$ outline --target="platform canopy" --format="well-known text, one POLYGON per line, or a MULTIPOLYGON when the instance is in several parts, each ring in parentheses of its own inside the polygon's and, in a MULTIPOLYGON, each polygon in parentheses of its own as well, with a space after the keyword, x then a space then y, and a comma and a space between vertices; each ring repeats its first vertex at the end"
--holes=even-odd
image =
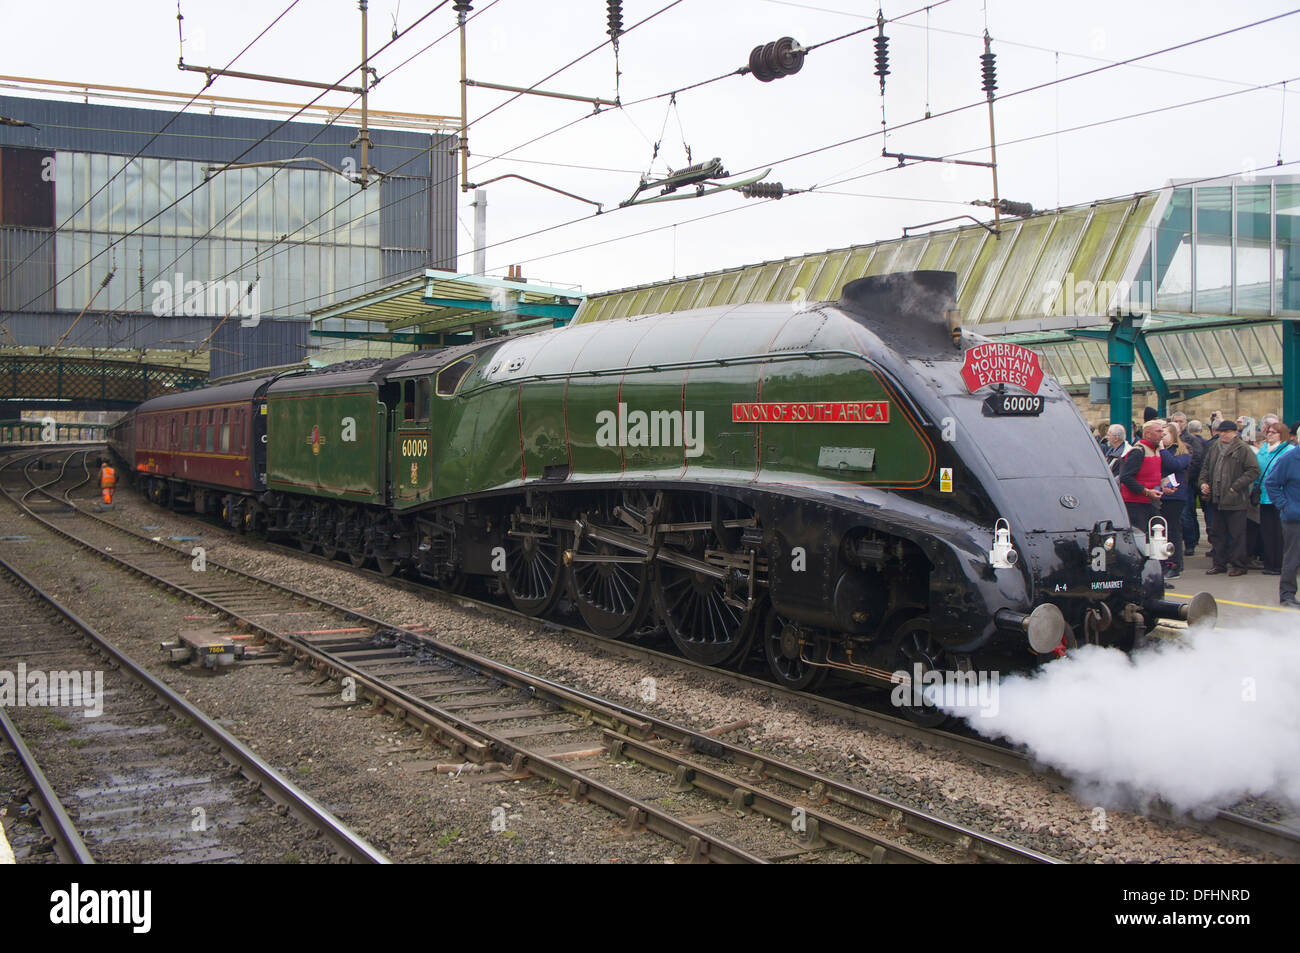
MULTIPOLYGON (((962 323, 987 336, 1026 344, 1040 352, 1049 372, 1074 393, 1087 393, 1090 379, 1108 374, 1106 343, 1071 332, 1108 327, 1116 312, 1135 313, 1144 334, 1149 334, 1158 373, 1172 397, 1227 385, 1282 386, 1288 413, 1300 413, 1300 176, 1282 175, 1172 181, 1161 189, 1002 220, 999 235, 987 224, 971 224, 590 295, 576 314, 575 324, 654 313, 754 302, 813 302, 837 299, 845 283, 866 276, 913 270, 956 271, 962 323)), ((1134 382, 1162 388, 1138 365, 1134 382)))
POLYGON ((459 343, 500 330, 515 332, 565 325, 574 316, 585 296, 576 286, 553 286, 517 279, 506 279, 429 269, 422 276, 410 278, 312 313, 313 333, 316 337, 396 343, 425 347, 459 343))

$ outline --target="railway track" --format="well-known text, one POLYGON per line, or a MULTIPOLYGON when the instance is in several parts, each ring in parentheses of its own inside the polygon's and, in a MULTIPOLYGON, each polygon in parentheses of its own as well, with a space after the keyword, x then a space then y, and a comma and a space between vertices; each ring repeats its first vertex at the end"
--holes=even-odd
MULTIPOLYGON (((298 561, 312 562, 389 586, 456 605, 560 631, 618 657, 653 663, 688 673, 701 673, 767 692, 773 697, 796 702, 831 717, 875 731, 882 731, 951 752, 978 763, 1028 775, 1032 774, 1069 788, 1071 780, 1048 768, 1037 764, 1026 753, 964 733, 921 727, 909 720, 826 694, 795 692, 758 675, 706 666, 646 645, 606 638, 582 629, 550 620, 541 620, 492 601, 449 592, 421 583, 302 551, 294 546, 271 542, 267 544, 298 561)), ((1300 859, 1300 826, 1294 818, 1278 822, 1264 821, 1222 809, 1210 820, 1192 820, 1154 801, 1145 808, 1151 816, 1198 829, 1227 841, 1292 859, 1300 859)), ((729 757, 743 761, 744 755, 731 751, 729 757)))
MULTIPOLYGON (((626 830, 649 830, 683 846, 688 860, 743 862, 797 859, 825 849, 833 857, 911 863, 973 860, 1049 864, 1052 858, 730 743, 569 688, 438 641, 414 627, 393 626, 366 613, 209 561, 205 572, 195 573, 190 552, 133 532, 72 506, 71 513, 86 518, 85 526, 131 544, 106 546, 102 538, 92 541, 27 506, 27 511, 52 531, 201 604, 267 641, 283 654, 339 682, 355 697, 408 722, 467 761, 498 768, 508 778, 544 778, 573 797, 593 802, 620 816, 626 830), (762 854, 746 848, 745 817, 788 824, 798 836, 788 849, 762 854), (658 806, 684 794, 706 795, 723 809, 710 812, 706 820, 715 832, 658 806), (622 790, 612 779, 629 760, 661 774, 662 786, 641 796, 622 790)), ((67 481, 67 456, 56 478, 5 492, 16 502, 39 495, 54 503, 67 503, 72 485, 58 497, 55 485, 67 481)))
POLYGON ((0 611, 10 620, 0 631, 0 668, 23 672, 16 682, 19 691, 41 689, 38 707, 0 708, 0 732, 27 780, 31 824, 16 823, 8 834, 21 861, 193 863, 266 859, 265 843, 307 843, 310 854, 322 852, 309 845, 319 833, 338 857, 355 862, 384 863, 383 856, 207 716, 110 644, 103 636, 0 557, 0 611), (279 813, 268 800, 282 807, 305 828, 279 813))

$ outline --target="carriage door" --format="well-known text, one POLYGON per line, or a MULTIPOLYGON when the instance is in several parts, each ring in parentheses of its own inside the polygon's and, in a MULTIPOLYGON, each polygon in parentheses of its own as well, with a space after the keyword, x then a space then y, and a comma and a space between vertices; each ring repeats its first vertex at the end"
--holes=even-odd
POLYGON ((429 424, 431 379, 427 377, 405 379, 401 383, 401 400, 395 438, 396 446, 396 468, 392 478, 396 500, 408 504, 431 498, 433 473, 429 424))

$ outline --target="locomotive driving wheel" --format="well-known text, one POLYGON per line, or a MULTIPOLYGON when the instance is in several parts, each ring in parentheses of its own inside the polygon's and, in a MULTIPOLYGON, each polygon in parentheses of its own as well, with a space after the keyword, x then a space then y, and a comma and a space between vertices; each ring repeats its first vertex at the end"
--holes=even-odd
MULTIPOLYGON (((586 532, 580 532, 570 554, 564 558, 568 565, 568 583, 570 595, 585 624, 596 634, 612 639, 627 639, 635 634, 644 621, 651 603, 649 565, 631 551, 609 543, 592 539, 586 532)), ((583 520, 594 526, 612 526, 613 520, 607 513, 583 514, 583 520)))
POLYGON ((532 616, 542 616, 551 609, 560 593, 564 575, 561 571, 561 545, 558 534, 554 531, 535 530, 530 524, 520 523, 518 531, 524 535, 507 535, 506 569, 497 575, 516 610, 532 616))
POLYGON ((777 682, 784 687, 799 691, 815 691, 826 679, 830 671, 828 667, 811 664, 807 659, 814 658, 815 645, 810 630, 779 614, 773 606, 767 613, 763 636, 764 652, 771 673, 777 682))
POLYGON ((320 529, 320 553, 324 559, 332 561, 339 555, 339 548, 337 543, 339 523, 346 516, 336 507, 323 505, 320 509, 319 523, 320 529))
MULTIPOLYGON (((719 666, 738 665, 748 656, 760 621, 760 600, 750 598, 735 569, 725 569, 723 577, 661 560, 655 574, 654 599, 658 615, 679 651, 687 658, 701 664, 719 666)), ((697 496, 678 501, 666 519, 667 524, 681 528, 665 534, 663 549, 700 561, 705 561, 707 553, 732 550, 731 540, 719 538, 712 526, 711 502, 706 498, 697 496)), ((736 505, 720 499, 719 523, 737 518, 736 505)))
MULTIPOLYGON (((933 634, 929 620, 924 617, 914 617, 902 623, 896 631, 893 642, 894 668, 905 672, 910 679, 915 679, 918 673, 922 676, 931 671, 942 671, 946 668, 944 650, 933 634)), ((941 709, 934 706, 921 692, 921 685, 913 692, 910 683, 901 686, 903 702, 901 712, 912 722, 922 727, 940 727, 951 717, 941 709)))

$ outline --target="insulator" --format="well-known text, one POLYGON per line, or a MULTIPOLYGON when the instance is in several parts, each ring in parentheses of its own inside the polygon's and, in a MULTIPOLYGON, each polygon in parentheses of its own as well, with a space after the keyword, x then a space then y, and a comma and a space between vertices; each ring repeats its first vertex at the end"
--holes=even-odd
POLYGON ((756 198, 781 199, 786 192, 782 183, 764 183, 760 182, 744 186, 741 191, 745 198, 756 198))
POLYGON ((889 54, 888 50, 889 38, 883 33, 884 21, 883 16, 878 14, 877 22, 878 34, 874 39, 876 67, 874 73, 879 79, 880 88, 883 95, 885 87, 885 77, 891 73, 888 67, 889 61, 889 54))
POLYGON ((725 170, 723 170, 719 158, 715 157, 702 162, 693 164, 683 168, 670 171, 673 177, 692 175, 705 172, 709 172, 711 177, 721 177, 726 175, 725 170))
POLYGON ((622 6, 622 0, 608 0, 607 4, 608 10, 608 27, 607 34, 616 41, 623 31, 622 6))
POLYGON ((991 50, 991 40, 986 32, 984 39, 985 43, 985 51, 981 56, 983 83, 983 89, 990 99, 997 87, 996 78, 996 67, 995 63, 996 55, 991 50))
POLYGON ((764 83, 800 72, 807 52, 792 37, 783 37, 778 40, 753 48, 749 57, 748 66, 753 75, 764 83))
POLYGON ((457 0, 453 4, 454 11, 459 15, 467 14, 472 12, 472 4, 471 0, 457 0))
POLYGON ((1003 199, 998 202, 999 211, 1005 214, 1021 217, 1031 216, 1035 211, 1031 203, 1019 202, 1003 199))

